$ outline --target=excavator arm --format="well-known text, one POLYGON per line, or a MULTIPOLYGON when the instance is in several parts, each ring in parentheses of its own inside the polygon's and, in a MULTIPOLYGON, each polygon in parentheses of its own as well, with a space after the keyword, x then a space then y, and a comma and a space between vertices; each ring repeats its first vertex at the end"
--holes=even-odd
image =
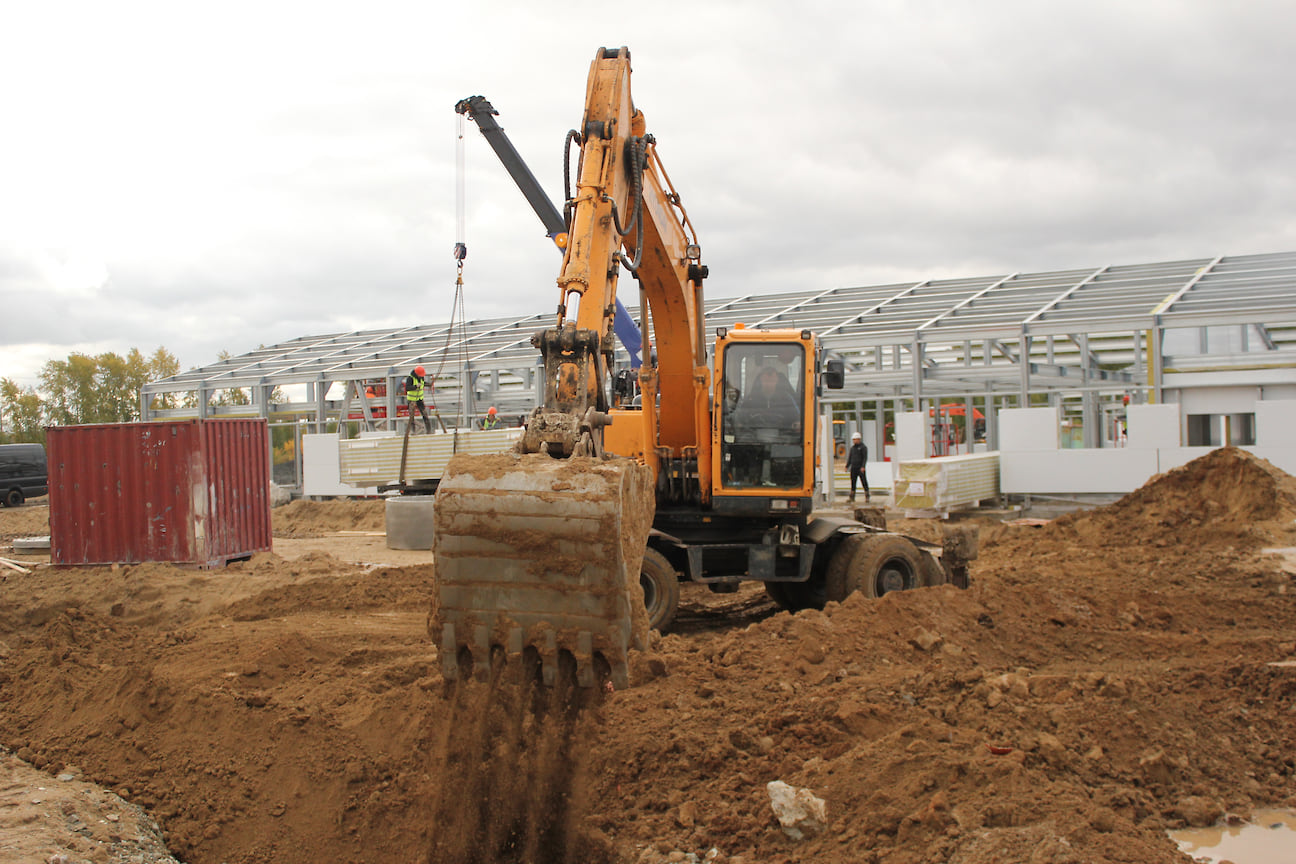
MULTIPOLYGON (((658 458, 707 447, 709 374, 707 370, 701 289, 708 268, 700 264, 700 248, 679 197, 670 184, 642 112, 634 107, 630 92, 630 56, 627 48, 614 50, 601 49, 591 65, 585 111, 580 132, 581 152, 576 190, 569 205, 571 216, 568 243, 558 281, 559 295, 557 326, 538 335, 538 346, 545 359, 547 388, 540 414, 598 412, 588 427, 592 440, 589 451, 602 452, 596 431, 606 426, 607 380, 612 358, 609 335, 621 269, 630 269, 640 284, 641 306, 650 312, 657 361, 640 370, 645 406, 643 449, 637 455, 656 470, 658 458), (666 412, 656 411, 657 395, 671 408, 666 412)), ((539 432, 523 446, 539 448, 539 432)))
MULTIPOLYGON (((561 253, 567 246, 567 222, 549 198, 530 169, 495 118, 499 113, 485 97, 478 95, 460 100, 455 107, 456 112, 473 120, 545 228, 546 234, 561 253)), ((632 368, 637 368, 641 363, 642 340, 638 328, 620 299, 616 300, 615 334, 630 355, 632 368)))
POLYGON ((645 642, 647 626, 639 575, 663 470, 709 471, 709 383, 703 335, 701 283, 706 274, 689 223, 657 156, 655 144, 630 96, 630 51, 600 49, 591 65, 579 138, 580 153, 575 190, 567 204, 567 244, 557 282, 558 300, 555 324, 532 336, 543 362, 543 400, 530 416, 515 452, 491 457, 455 457, 446 470, 436 496, 434 546, 436 585, 430 629, 440 646, 444 676, 486 675, 496 663, 515 656, 540 669, 547 684, 567 670, 586 686, 603 678, 620 687, 628 683, 627 651, 645 642), (623 267, 636 274, 656 339, 656 361, 641 367, 642 410, 614 412, 608 398, 618 280, 623 267), (613 421, 626 427, 616 457, 604 447, 605 430, 613 421))

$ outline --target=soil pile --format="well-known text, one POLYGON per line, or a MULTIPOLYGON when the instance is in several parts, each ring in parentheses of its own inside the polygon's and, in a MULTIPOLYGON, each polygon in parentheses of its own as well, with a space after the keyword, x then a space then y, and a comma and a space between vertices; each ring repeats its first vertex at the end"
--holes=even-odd
MULTIPOLYGON (((272 510, 272 528, 274 536, 283 538, 304 537, 319 537, 342 531, 385 531, 385 501, 376 499, 315 501, 300 499, 272 510)), ((45 499, 37 499, 17 508, 4 508, 0 513, 0 543, 12 542, 13 538, 49 535, 49 510, 45 499)))
POLYGON ((1233 447, 1218 449, 1183 466, 1150 479, 1144 486, 1109 506, 1090 512, 1063 517, 1054 523, 1054 530, 1072 530, 1072 539, 1089 544, 1113 543, 1206 544, 1235 543, 1249 548, 1290 535, 1291 522, 1296 515, 1296 480, 1267 461, 1243 450, 1233 447))
POLYGON ((273 510, 272 517, 274 536, 287 538, 302 537, 318 537, 329 533, 343 531, 385 531, 385 501, 376 499, 360 501, 343 500, 317 501, 300 499, 273 510))
MULTIPOLYGON (((431 566, 362 568, 319 553, 288 561, 272 553, 209 574, 155 565, 7 574, 0 592, 0 742, 50 772, 70 766, 158 818, 173 853, 189 863, 436 861, 448 838, 491 831, 491 813, 507 814, 505 836, 544 837, 543 821, 560 812, 564 847, 588 861, 657 864, 688 853, 728 862, 918 862, 1079 861, 1188 862, 1163 831, 1264 805, 1296 807, 1296 593, 1285 561, 1262 548, 1292 544, 1292 479, 1236 451, 1223 451, 1164 475, 1111 507, 1039 528, 994 526, 984 531, 968 591, 946 586, 830 605, 824 612, 772 613, 755 585, 727 597, 688 585, 679 630, 633 656, 631 687, 588 709, 565 760, 573 771, 557 811, 539 795, 503 793, 483 777, 528 776, 523 752, 541 754, 526 735, 488 734, 466 748, 448 742, 474 728, 447 696, 434 643, 426 632, 431 566), (765 784, 778 779, 826 801, 827 824, 798 841, 786 836, 775 818, 765 784), (735 614, 722 618, 700 611, 718 596, 735 614), (1256 487, 1277 502, 1273 509, 1243 493, 1256 487)), ((381 501, 335 508, 381 512, 381 501)))
POLYGON ((15 538, 45 536, 49 535, 49 524, 48 505, 44 503, 33 503, 29 501, 18 508, 3 508, 0 512, 0 546, 9 546, 15 538))
POLYGON ((0 854, 6 862, 35 862, 66 861, 69 854, 76 860, 132 862, 136 864, 177 864, 162 841, 160 828, 146 812, 97 786, 78 780, 75 770, 62 772, 56 777, 36 769, 21 759, 0 749, 0 854), (42 830, 30 830, 34 824, 42 830))

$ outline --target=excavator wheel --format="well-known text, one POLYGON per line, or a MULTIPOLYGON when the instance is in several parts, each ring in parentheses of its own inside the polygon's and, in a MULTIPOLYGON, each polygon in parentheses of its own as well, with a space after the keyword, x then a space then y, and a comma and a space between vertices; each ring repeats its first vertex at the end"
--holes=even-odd
POLYGON ((646 645, 648 626, 639 574, 656 503, 650 470, 628 459, 554 458, 542 454, 503 453, 486 456, 458 455, 448 463, 435 497, 433 553, 435 574, 429 630, 440 651, 443 675, 448 681, 470 676, 485 679, 500 662, 536 667, 546 686, 555 684, 560 667, 574 665, 577 683, 585 688, 609 681, 619 689, 628 686, 628 651, 646 645))
POLYGON ((923 586, 926 582, 927 568, 922 559, 922 554, 909 540, 895 534, 854 534, 844 537, 830 561, 826 579, 829 599, 840 601, 855 591, 862 591, 867 597, 876 599, 891 591, 908 590, 923 586))
POLYGON ((640 584, 642 588, 649 629, 653 629, 663 633, 667 632, 678 610, 680 595, 680 587, 678 574, 663 555, 655 549, 647 548, 644 553, 640 576, 640 584))
POLYGON ((870 536, 866 534, 848 534, 842 537, 829 560, 825 578, 826 599, 830 601, 842 602, 847 596, 860 588, 859 580, 851 580, 848 575, 852 561, 862 545, 870 536))

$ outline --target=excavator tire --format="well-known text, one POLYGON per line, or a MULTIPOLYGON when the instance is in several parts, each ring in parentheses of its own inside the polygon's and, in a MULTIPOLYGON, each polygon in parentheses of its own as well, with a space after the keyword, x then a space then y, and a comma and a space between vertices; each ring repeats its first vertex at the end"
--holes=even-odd
POLYGON ((639 575, 656 503, 650 470, 628 459, 554 458, 542 454, 503 453, 486 456, 459 455, 450 459, 435 496, 433 553, 435 574, 429 630, 440 651, 443 675, 448 681, 470 676, 485 679, 497 664, 522 661, 524 668, 538 668, 546 686, 555 684, 560 666, 575 665, 577 684, 586 687, 609 682, 618 688, 628 687, 628 651, 646 646, 648 627, 639 575))
POLYGON ((882 534, 870 537, 866 543, 862 544, 852 560, 851 571, 867 597, 876 599, 891 591, 908 590, 923 586, 924 570, 919 551, 909 540, 899 535, 882 534))
POLYGON ((825 576, 826 600, 840 602, 845 600, 847 596, 860 588, 859 579, 850 579, 852 561, 862 545, 870 538, 868 534, 846 534, 839 542, 829 561, 825 576))
POLYGON ((641 570, 640 581, 649 628, 665 633, 673 622, 678 610, 680 595, 680 587, 678 574, 663 555, 655 549, 649 548, 644 552, 641 570))
POLYGON ((830 560, 826 578, 828 598, 839 602, 855 591, 862 591, 866 597, 876 599, 892 591, 913 589, 925 585, 928 570, 917 547, 904 537, 892 534, 854 534, 844 537, 830 560))

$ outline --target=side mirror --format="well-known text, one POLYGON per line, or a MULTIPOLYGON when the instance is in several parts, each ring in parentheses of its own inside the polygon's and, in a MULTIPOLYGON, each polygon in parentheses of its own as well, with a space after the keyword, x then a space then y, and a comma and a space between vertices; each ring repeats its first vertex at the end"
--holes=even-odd
POLYGON ((845 380, 845 363, 841 358, 832 357, 825 360, 822 380, 824 387, 828 389, 839 390, 844 388, 845 380))

